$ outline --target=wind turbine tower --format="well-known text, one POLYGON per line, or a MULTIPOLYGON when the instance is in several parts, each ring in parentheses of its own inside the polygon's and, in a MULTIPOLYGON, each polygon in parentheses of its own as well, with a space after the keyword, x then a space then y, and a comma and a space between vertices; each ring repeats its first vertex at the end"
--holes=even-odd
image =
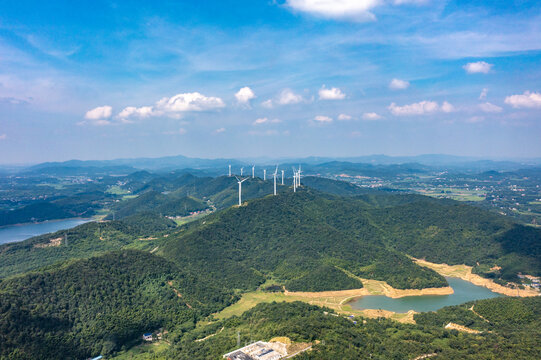
POLYGON ((253 165, 252 168, 252 179, 255 178, 255 165, 253 165))
POLYGON ((294 192, 296 192, 297 182, 297 173, 295 168, 293 167, 292 166, 293 174, 293 188, 294 192))
POLYGON ((278 195, 277 194, 277 186, 276 182, 277 180, 278 166, 277 166, 273 175, 274 179, 274 196, 278 195))
POLYGON ((264 173, 263 180, 266 181, 266 169, 264 169, 264 173))
POLYGON ((240 171, 240 175, 243 176, 243 167, 241 167, 240 171))
POLYGON ((299 163, 298 178, 298 186, 301 186, 301 176, 302 170, 301 171, 301 166, 299 163))
POLYGON ((238 183, 239 189, 239 206, 243 205, 242 204, 242 196, 241 198, 242 190, 242 183, 248 179, 249 178, 242 179, 242 180, 237 177, 236 178, 238 183))
POLYGON ((227 176, 231 177, 231 165, 229 165, 229 175, 227 176))
POLYGON ((284 185, 284 170, 281 170, 282 177, 281 180, 281 185, 284 185))

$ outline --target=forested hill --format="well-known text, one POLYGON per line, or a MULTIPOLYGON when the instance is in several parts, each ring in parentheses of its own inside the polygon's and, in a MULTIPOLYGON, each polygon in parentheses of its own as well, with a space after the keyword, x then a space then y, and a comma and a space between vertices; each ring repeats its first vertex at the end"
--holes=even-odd
POLYGON ((238 335, 243 343, 255 338, 267 341, 276 337, 287 337, 295 343, 312 343, 312 349, 297 355, 295 359, 312 360, 345 359, 349 360, 366 359, 449 359, 538 359, 541 351, 541 297, 530 298, 502 298, 479 301, 458 306, 444 308, 434 312, 414 315, 418 325, 403 324, 387 319, 365 319, 359 318, 347 319, 341 316, 332 316, 331 310, 298 302, 261 304, 239 316, 191 331, 177 344, 162 354, 164 358, 177 359, 219 359, 223 354, 235 349, 238 335), (473 334, 443 328, 450 322, 472 327, 481 333, 473 334), (224 329, 204 342, 193 341, 217 332, 224 329), (476 313, 469 310, 473 305, 476 313))
POLYGON ((179 234, 168 238, 159 251, 166 258, 208 273, 229 286, 241 289, 252 289, 270 277, 292 290, 331 290, 351 287, 351 278, 369 278, 387 281, 391 286, 402 289, 446 286, 445 280, 436 273, 414 264, 406 255, 410 255, 441 263, 473 265, 480 272, 500 265, 501 270, 489 272, 492 277, 513 280, 518 272, 540 274, 539 244, 541 244, 541 231, 512 223, 501 217, 480 209, 452 201, 443 201, 415 195, 366 195, 344 198, 303 189, 296 193, 288 192, 251 201, 241 207, 232 207, 188 226, 179 234), (326 277, 327 281, 316 280, 312 275, 330 266, 337 270, 335 278, 326 277))
POLYGON ((142 212, 120 220, 104 222, 92 222, 81 225, 74 228, 34 237, 24 241, 0 245, 0 278, 6 277, 38 269, 62 261, 73 259, 89 257, 115 250, 126 248, 144 249, 149 251, 156 247, 161 236, 177 227, 175 222, 151 212, 142 212))
POLYGON ((107 355, 131 344, 145 332, 157 330, 163 327, 180 333, 194 328, 196 320, 230 304, 235 298, 227 291, 215 286, 212 279, 195 274, 188 269, 177 266, 160 257, 144 252, 128 250, 106 254, 100 257, 70 262, 43 272, 35 273, 0 281, 0 359, 82 359, 100 355, 107 355))

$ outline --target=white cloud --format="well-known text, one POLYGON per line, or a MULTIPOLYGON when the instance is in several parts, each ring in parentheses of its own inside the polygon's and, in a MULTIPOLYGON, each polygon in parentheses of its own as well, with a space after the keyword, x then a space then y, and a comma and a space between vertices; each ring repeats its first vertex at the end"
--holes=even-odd
POLYGON ((226 130, 226 129, 222 127, 223 128, 219 128, 214 131, 215 134, 219 134, 225 132, 226 130))
POLYGON ((392 80, 389 85, 389 88, 393 90, 400 90, 407 89, 410 85, 410 83, 408 81, 397 79, 396 78, 392 80))
POLYGON ((268 122, 268 118, 264 117, 265 118, 260 118, 256 119, 253 123, 253 125, 258 125, 263 124, 268 122))
POLYGON ((281 120, 276 118, 271 120, 266 117, 262 117, 264 118, 259 118, 254 121, 253 124, 253 125, 272 124, 280 123, 282 122, 281 120))
POLYGON ((334 87, 330 89, 326 89, 324 84, 323 86, 319 91, 319 99, 322 100, 341 100, 345 98, 346 94, 342 92, 339 88, 334 87))
POLYGON ((117 115, 118 118, 123 119, 125 120, 130 118, 133 117, 145 118, 153 115, 154 113, 153 107, 149 106, 144 106, 139 108, 130 106, 125 108, 117 115))
POLYGON ((375 20, 375 16, 369 11, 384 2, 381 0, 287 0, 286 2, 289 7, 295 10, 326 18, 359 21, 371 21, 375 20))
POLYGON ((522 95, 512 95, 505 98, 505 103, 515 108, 541 108, 541 93, 525 91, 522 95))
POLYGON ((4 140, 7 139, 7 135, 5 134, 0 134, 0 140, 4 140))
POLYGON ((368 113, 364 113, 362 117, 365 120, 378 120, 382 118, 383 117, 374 112, 370 112, 368 113))
POLYGON ((100 106, 102 107, 97 107, 91 110, 87 111, 85 115, 85 119, 90 120, 97 120, 110 118, 112 114, 112 107, 110 106, 100 106))
POLYGON ((440 108, 442 112, 449 113, 455 111, 454 106, 446 101, 444 101, 441 106, 441 108, 440 108))
POLYGON ((156 108, 161 111, 173 114, 194 111, 205 111, 225 107, 225 104, 221 98, 217 97, 208 97, 198 92, 194 92, 192 93, 181 93, 169 98, 165 97, 159 100, 156 104, 156 108))
POLYGON ((270 99, 267 100, 262 102, 261 105, 266 108, 271 108, 275 105, 273 105, 273 101, 270 99))
POLYGON ((479 107, 483 112, 490 113, 498 113, 502 111, 503 109, 499 106, 493 104, 489 102, 485 102, 487 103, 480 104, 479 107))
POLYGON ((493 66, 494 65, 483 61, 479 61, 479 62, 468 63, 462 67, 468 72, 466 73, 473 74, 477 73, 481 73, 488 74, 493 66))
POLYGON ((334 120, 331 117, 320 115, 314 117, 314 121, 321 124, 327 124, 332 122, 334 120))
POLYGON ((249 104, 250 100, 256 98, 255 94, 251 88, 249 87, 242 87, 235 95, 235 97, 240 104, 249 104))
POLYGON ((341 114, 338 116, 338 120, 342 121, 346 121, 354 119, 353 118, 352 116, 345 114, 341 114))
POLYGON ((442 112, 448 113, 454 111, 454 107, 449 103, 445 101, 441 106, 436 102, 432 101, 422 101, 417 103, 401 106, 399 106, 394 103, 392 103, 388 108, 394 116, 400 116, 421 115, 433 113, 442 112))
POLYGON ((482 100, 486 99, 488 93, 488 89, 487 88, 483 88, 479 96, 479 100, 482 100))
POLYGON ((278 100, 277 99, 278 104, 282 105, 295 104, 299 103, 303 101, 303 97, 300 95, 293 92, 292 90, 288 89, 284 89, 280 94, 278 100))

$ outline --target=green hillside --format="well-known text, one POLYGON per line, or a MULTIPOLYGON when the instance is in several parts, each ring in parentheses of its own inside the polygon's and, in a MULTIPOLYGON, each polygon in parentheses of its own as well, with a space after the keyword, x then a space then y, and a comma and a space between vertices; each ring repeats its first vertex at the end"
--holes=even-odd
MULTIPOLYGON (((343 198, 304 189, 296 193, 286 192, 276 197, 270 196, 249 202, 240 208, 234 207, 208 217, 185 228, 181 234, 168 238, 160 251, 168 259, 189 264, 193 268, 208 272, 232 288, 252 289, 268 278, 276 278, 284 285, 294 285, 296 290, 315 291, 314 287, 308 284, 303 288, 297 280, 329 266, 363 278, 383 280, 398 289, 446 286, 446 280, 430 270, 415 265, 406 255, 417 257, 440 263, 473 265, 477 272, 500 281, 515 280, 518 272, 540 274, 541 268, 539 252, 541 241, 541 230, 518 225, 502 217, 477 208, 452 201, 444 201, 416 195, 372 194, 343 198), (501 269, 487 274, 480 270, 498 265, 501 269)), ((317 291, 335 289, 340 282, 324 280, 327 276, 317 283, 317 291)))
MULTIPOLYGON (((488 324, 464 306, 444 308, 435 313, 416 314, 417 325, 401 324, 392 320, 380 319, 346 318, 325 313, 325 309, 303 303, 275 303, 261 304, 241 315, 190 332, 177 344, 160 356, 169 359, 220 359, 222 355, 235 349, 238 333, 242 344, 257 339, 267 341, 275 337, 288 337, 294 342, 312 343, 312 350, 296 355, 295 359, 325 360, 334 359, 411 359, 430 354, 438 359, 537 359, 541 349, 541 333, 540 298, 521 299, 502 298, 479 301, 467 304, 488 319, 488 324), (476 318, 475 322, 485 324, 478 328, 484 332, 477 335, 443 329, 449 321, 459 321, 463 317, 476 318), (219 331, 223 327, 222 331, 202 343, 192 341, 219 331)), ((141 357, 148 360, 152 357, 141 357)))
POLYGON ((246 206, 230 208, 186 227, 185 231, 166 240, 158 252, 172 261, 188 264, 190 268, 209 273, 229 287, 240 289, 253 289, 270 276, 280 279, 287 287, 291 284, 296 290, 317 291, 336 289, 336 279, 325 277, 318 282, 304 283, 296 281, 313 272, 322 272, 331 266, 335 269, 345 270, 353 274, 387 281, 396 288, 418 288, 447 286, 445 279, 431 270, 417 266, 406 256, 386 246, 382 230, 372 224, 366 212, 371 207, 363 201, 336 197, 308 190, 295 193, 287 192, 277 196, 270 196, 249 202, 246 206))
MULTIPOLYGON (((208 208, 208 205, 202 201, 192 197, 182 196, 178 196, 171 194, 166 195, 153 190, 144 193, 135 198, 130 199, 116 203, 111 210, 114 214, 115 219, 120 219, 143 212, 154 212, 166 216, 186 216, 191 212, 204 210, 208 208)), ((110 214, 106 219, 112 219, 114 215, 110 214)))
POLYGON ((43 272, 21 276, 0 282, 0 359, 79 359, 108 354, 130 345, 145 332, 153 331, 162 327, 184 331, 194 328, 196 322, 201 316, 205 316, 228 305, 233 298, 230 294, 215 287, 210 279, 203 279, 159 257, 141 251, 121 251, 86 260, 75 261, 43 272), (175 289, 183 296, 177 296, 175 289))
POLYGON ((6 277, 38 269, 62 261, 93 256, 114 250, 125 248, 151 249, 157 246, 160 240, 159 234, 174 229, 177 225, 171 220, 158 216, 154 213, 140 213, 119 221, 99 222, 90 222, 68 230, 62 230, 54 233, 34 237, 25 241, 0 245, 0 278, 6 277), (156 240, 140 240, 138 239, 153 236, 156 240), (56 238, 58 242, 50 241, 56 238))

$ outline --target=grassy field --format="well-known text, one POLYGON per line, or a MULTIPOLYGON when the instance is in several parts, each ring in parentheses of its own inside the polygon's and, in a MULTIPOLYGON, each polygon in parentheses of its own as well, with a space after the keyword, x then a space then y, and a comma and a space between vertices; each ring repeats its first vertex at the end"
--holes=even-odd
POLYGON ((427 189, 417 190, 417 192, 423 195, 439 198, 450 198, 454 200, 461 201, 481 201, 485 200, 486 193, 482 191, 454 188, 437 188, 433 189, 427 189), (444 193, 441 192, 444 191, 444 193))
POLYGON ((110 194, 117 195, 123 195, 130 194, 130 192, 116 185, 109 187, 106 192, 110 194))
POLYGON ((177 224, 178 225, 180 226, 193 221, 197 220, 206 216, 210 214, 212 212, 208 211, 210 212, 204 212, 194 215, 187 216, 173 219, 177 224))

